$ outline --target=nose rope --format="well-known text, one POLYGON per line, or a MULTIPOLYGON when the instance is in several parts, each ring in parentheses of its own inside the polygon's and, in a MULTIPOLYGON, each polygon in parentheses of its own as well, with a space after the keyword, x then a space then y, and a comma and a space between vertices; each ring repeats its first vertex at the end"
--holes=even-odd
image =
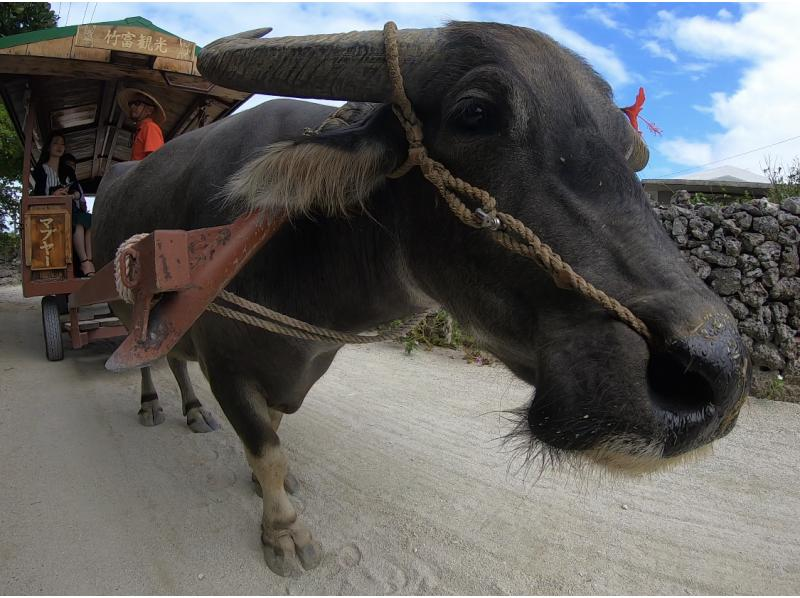
POLYGON ((510 215, 497 211, 495 198, 484 190, 475 187, 451 174, 445 166, 429 157, 423 142, 422 125, 415 113, 405 92, 399 62, 396 24, 390 20, 384 27, 385 54, 391 90, 393 110, 404 130, 409 144, 409 152, 406 160, 400 167, 390 174, 388 178, 398 178, 406 174, 415 166, 419 166, 424 177, 435 187, 459 220, 470 227, 479 228, 488 228, 495 241, 507 249, 532 260, 548 273, 559 288, 570 288, 599 304, 639 334, 649 343, 652 339, 651 333, 643 321, 621 303, 590 283, 574 271, 553 249, 543 242, 523 223, 510 215), (473 210, 466 206, 459 196, 465 196, 478 202, 482 208, 473 210))
MULTIPOLYGON (((408 158, 388 178, 399 178, 418 165, 425 177, 438 191, 458 219, 467 226, 487 229, 497 243, 511 251, 534 261, 549 274, 559 288, 570 288, 598 303, 650 342, 652 337, 646 325, 626 307, 581 277, 555 252, 519 220, 496 209, 496 200, 491 194, 452 175, 445 166, 429 157, 423 143, 422 126, 405 93, 399 63, 396 24, 390 21, 384 26, 385 52, 391 85, 393 110, 404 129, 409 145, 408 158), (482 207, 474 210, 466 206, 459 196, 466 196, 478 202, 482 207)), ((206 307, 207 311, 276 333, 301 339, 350 343, 366 343, 398 338, 419 322, 428 312, 413 318, 397 329, 387 333, 372 336, 343 333, 314 326, 278 313, 223 290, 215 301, 206 307), (220 299, 252 313, 230 309, 220 304, 220 299)), ((121 245, 115 258, 115 284, 119 297, 127 303, 134 303, 133 288, 137 282, 134 245, 147 235, 136 235, 121 245)))

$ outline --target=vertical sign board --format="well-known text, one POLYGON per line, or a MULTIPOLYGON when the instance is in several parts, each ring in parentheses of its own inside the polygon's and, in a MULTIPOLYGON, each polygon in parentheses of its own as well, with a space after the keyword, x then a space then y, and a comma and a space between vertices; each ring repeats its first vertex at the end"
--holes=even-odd
POLYGON ((33 208, 26 214, 25 231, 25 261, 31 270, 44 270, 65 269, 71 261, 71 214, 64 210, 53 210, 38 208, 33 208))
POLYGON ((79 25, 74 44, 79 47, 83 47, 114 50, 163 57, 186 61, 193 61, 195 54, 195 44, 181 38, 157 31, 141 27, 118 25, 79 25))

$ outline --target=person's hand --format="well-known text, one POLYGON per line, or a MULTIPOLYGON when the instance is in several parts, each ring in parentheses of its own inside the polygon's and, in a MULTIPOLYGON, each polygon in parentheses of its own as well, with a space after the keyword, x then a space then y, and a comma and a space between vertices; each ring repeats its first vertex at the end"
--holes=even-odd
POLYGON ((53 193, 54 196, 63 196, 69 194, 68 189, 64 187, 61 187, 56 190, 53 193))

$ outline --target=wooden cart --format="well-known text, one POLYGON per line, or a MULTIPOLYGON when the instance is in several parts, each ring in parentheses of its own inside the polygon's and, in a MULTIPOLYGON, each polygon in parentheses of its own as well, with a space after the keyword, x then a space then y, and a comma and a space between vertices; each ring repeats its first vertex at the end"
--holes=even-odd
MULTIPOLYGON (((128 334, 118 320, 104 316, 86 318, 79 308, 90 303, 68 305, 67 296, 82 289, 90 279, 77 277, 72 248, 71 206, 69 197, 30 196, 29 173, 51 131, 63 131, 68 151, 77 158, 76 175, 85 194, 92 196, 112 163, 129 160, 134 129, 116 103, 117 94, 127 86, 143 90, 157 97, 168 115, 162 127, 167 140, 231 114, 251 95, 220 87, 202 78, 196 68, 197 45, 159 28, 146 19, 135 17, 117 21, 56 28, 0 38, 0 94, 24 147, 23 183, 20 220, 23 294, 27 297, 42 296, 42 319, 47 359, 63 359, 63 333, 68 333, 72 348, 79 348, 96 339, 128 334)), ((112 300, 106 291, 96 302, 112 300)))

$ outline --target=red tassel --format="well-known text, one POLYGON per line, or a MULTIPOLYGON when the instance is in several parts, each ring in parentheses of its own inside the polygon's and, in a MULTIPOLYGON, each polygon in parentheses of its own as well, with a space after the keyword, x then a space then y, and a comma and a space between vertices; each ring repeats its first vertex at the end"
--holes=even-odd
POLYGON ((644 118, 645 117, 640 116, 640 117, 647 125, 650 131, 655 135, 661 136, 663 134, 663 130, 661 129, 653 123, 644 118))
POLYGON ((641 118, 646 124, 651 133, 659 136, 663 134, 663 130, 658 127, 653 123, 644 118, 640 113, 641 113, 645 100, 645 92, 643 87, 640 87, 634 104, 630 106, 622 108, 622 111, 626 114, 633 128, 639 133, 638 119, 641 118))
POLYGON ((634 104, 630 106, 622 108, 623 112, 627 115, 631 124, 636 131, 639 132, 638 121, 639 113, 641 112, 645 99, 645 92, 642 86, 640 87, 634 104))

